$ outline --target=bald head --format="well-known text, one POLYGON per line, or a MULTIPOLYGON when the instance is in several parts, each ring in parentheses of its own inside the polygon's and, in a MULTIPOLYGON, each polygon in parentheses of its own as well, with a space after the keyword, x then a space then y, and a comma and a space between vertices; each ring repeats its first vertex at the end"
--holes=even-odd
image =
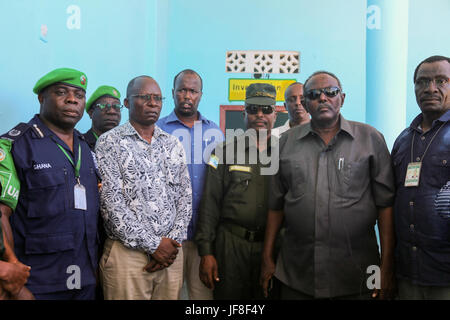
POLYGON ((152 78, 148 76, 139 76, 130 81, 127 87, 127 97, 124 101, 125 107, 129 109, 129 119, 131 124, 136 127, 138 124, 141 128, 145 127, 150 128, 155 124, 159 117, 162 106, 162 99, 161 90, 157 82, 152 78))
POLYGON ((130 95, 134 94, 139 91, 139 87, 141 86, 143 80, 148 80, 152 81, 156 83, 156 82, 152 77, 144 75, 133 78, 128 84, 126 94, 127 98, 131 96, 130 95))
POLYGON ((290 85, 285 91, 285 104, 284 102, 285 107, 288 112, 289 120, 290 127, 306 123, 310 121, 309 115, 303 106, 301 101, 303 98, 303 83, 295 82, 290 85))
POLYGON ((295 82, 291 84, 286 88, 284 96, 285 98, 285 100, 287 100, 290 94, 294 87, 297 88, 301 88, 303 91, 303 84, 299 82, 295 82))

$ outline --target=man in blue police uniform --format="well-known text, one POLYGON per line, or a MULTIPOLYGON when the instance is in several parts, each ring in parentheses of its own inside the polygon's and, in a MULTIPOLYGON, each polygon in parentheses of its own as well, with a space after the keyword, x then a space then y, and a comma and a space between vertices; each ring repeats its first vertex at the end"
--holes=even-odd
POLYGON ((0 161, 2 181, 9 191, 0 198, 2 213, 10 217, 10 227, 7 219, 2 220, 9 242, 14 245, 16 255, 21 262, 31 267, 30 276, 26 285, 37 299, 95 299, 95 291, 98 248, 97 227, 99 204, 97 171, 92 152, 80 133, 74 127, 83 115, 86 100, 85 95, 87 80, 85 74, 74 69, 62 68, 51 71, 36 83, 33 92, 37 94, 40 105, 40 113, 34 116, 27 124, 21 123, 0 138, 1 151, 5 158, 11 158, 12 162, 0 161), (10 179, 5 178, 17 177, 18 184, 8 186, 10 179))
POLYGON ((169 115, 159 120, 156 124, 163 130, 179 138, 183 145, 188 163, 188 169, 192 185, 192 217, 188 229, 187 240, 182 243, 184 262, 183 272, 189 300, 208 300, 212 299, 212 290, 208 289, 200 280, 199 276, 199 272, 200 257, 196 246, 193 240, 198 214, 199 203, 203 193, 204 179, 206 171, 206 162, 210 159, 210 154, 215 145, 223 140, 223 134, 219 127, 212 121, 202 116, 198 110, 198 105, 201 99, 202 93, 202 80, 198 73, 190 69, 186 69, 177 74, 174 79, 172 94, 175 106, 174 111, 169 115))

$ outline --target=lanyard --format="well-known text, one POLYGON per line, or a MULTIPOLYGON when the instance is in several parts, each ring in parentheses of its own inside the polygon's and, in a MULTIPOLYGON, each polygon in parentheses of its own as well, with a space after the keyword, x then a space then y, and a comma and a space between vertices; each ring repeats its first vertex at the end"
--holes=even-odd
POLYGON ((93 134, 96 139, 97 141, 99 137, 98 136, 93 130, 92 132, 93 134))
MULTIPOLYGON (((421 158, 420 157, 420 162, 422 162, 425 155, 428 150, 429 146, 430 146, 434 139, 444 125, 446 123, 444 122, 438 129, 431 139, 426 148, 421 158)), ((411 153, 411 162, 414 162, 413 155, 414 138, 415 138, 416 131, 414 129, 413 138, 412 136, 411 153)))
POLYGON ((66 151, 59 143, 55 142, 65 155, 74 168, 75 170, 75 177, 80 185, 79 179, 80 175, 81 159, 81 145, 79 144, 78 160, 77 161, 76 166, 74 163, 72 159, 68 154, 66 151))

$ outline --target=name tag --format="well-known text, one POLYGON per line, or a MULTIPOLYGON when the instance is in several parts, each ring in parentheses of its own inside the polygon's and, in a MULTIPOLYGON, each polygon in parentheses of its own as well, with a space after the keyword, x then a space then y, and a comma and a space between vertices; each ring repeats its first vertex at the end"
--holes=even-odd
POLYGON ((251 167, 242 166, 236 165, 231 165, 229 168, 229 172, 236 171, 246 172, 250 173, 251 171, 251 167))
POLYGON ((419 185, 419 181, 421 168, 422 163, 420 162, 412 162, 408 164, 405 180, 405 187, 412 187, 417 186, 419 185))
POLYGON ((87 210, 86 191, 85 187, 82 185, 77 183, 74 187, 74 203, 75 209, 86 210, 87 210))

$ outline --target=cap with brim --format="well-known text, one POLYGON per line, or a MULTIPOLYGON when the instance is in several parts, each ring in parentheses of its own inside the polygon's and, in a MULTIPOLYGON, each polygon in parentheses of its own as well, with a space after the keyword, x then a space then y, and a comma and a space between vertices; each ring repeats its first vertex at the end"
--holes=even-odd
POLYGON ((276 105, 276 90, 274 86, 270 84, 264 83, 253 83, 247 87, 246 92, 246 97, 245 102, 246 104, 269 105, 276 105))
POLYGON ((86 104, 85 110, 88 111, 96 100, 104 96, 109 96, 116 99, 119 99, 119 102, 121 96, 119 91, 115 88, 111 86, 108 86, 104 85, 106 86, 101 86, 96 89, 89 99, 86 104))
POLYGON ((87 79, 86 75, 82 72, 74 69, 66 68, 60 68, 52 71, 40 78, 35 85, 33 89, 34 93, 38 94, 47 87, 56 83, 62 83, 77 87, 82 89, 86 92, 87 84, 87 79))

